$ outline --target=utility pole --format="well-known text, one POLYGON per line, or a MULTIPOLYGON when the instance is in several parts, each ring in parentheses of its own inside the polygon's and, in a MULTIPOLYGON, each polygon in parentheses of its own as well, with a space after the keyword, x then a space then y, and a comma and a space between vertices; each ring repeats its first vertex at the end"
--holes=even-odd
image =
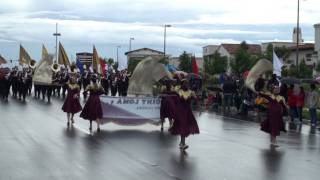
POLYGON ((55 36, 56 40, 55 53, 55 59, 56 57, 55 62, 56 64, 58 60, 58 37, 62 35, 59 33, 58 32, 58 23, 56 23, 56 32, 52 35, 55 36))
POLYGON ((129 41, 129 53, 131 51, 132 41, 133 40, 135 39, 132 37, 131 37, 129 41))
POLYGON ((164 26, 164 59, 166 59, 166 28, 168 27, 172 27, 172 25, 166 24, 164 26))
POLYGON ((300 16, 299 18, 300 14, 300 0, 298 0, 297 15, 297 20, 296 37, 297 35, 296 39, 297 43, 296 41, 296 66, 298 70, 299 73, 299 44, 300 38, 299 40, 300 30, 299 24, 300 16))

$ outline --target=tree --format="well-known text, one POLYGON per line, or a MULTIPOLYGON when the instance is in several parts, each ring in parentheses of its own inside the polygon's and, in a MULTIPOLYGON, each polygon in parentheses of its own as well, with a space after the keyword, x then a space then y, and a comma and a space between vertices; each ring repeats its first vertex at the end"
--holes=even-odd
POLYGON ((137 65, 141 60, 137 58, 130 58, 128 64, 128 72, 133 73, 134 70, 137 65))
POLYGON ((225 56, 221 56, 221 54, 220 53, 216 51, 214 54, 207 59, 204 60, 205 71, 206 73, 211 75, 223 73, 225 70, 226 72, 228 58, 225 56))
POLYGON ((244 72, 248 70, 250 70, 253 65, 253 60, 256 60, 256 58, 253 58, 248 52, 248 46, 245 41, 240 44, 240 48, 236 51, 234 58, 231 62, 231 67, 234 73, 238 74, 236 75, 240 75, 244 72))
POLYGON ((297 67, 295 65, 291 65, 289 69, 288 70, 288 76, 293 77, 298 77, 299 75, 297 67))
POLYGON ((114 70, 118 70, 118 64, 120 63, 116 62, 112 64, 114 70))
POLYGON ((299 70, 298 77, 301 78, 312 78, 313 71, 312 68, 311 68, 307 65, 306 64, 304 60, 299 64, 299 70))
POLYGON ((320 64, 319 62, 316 66, 316 70, 319 74, 320 70, 320 64))
POLYGON ((277 56, 282 59, 287 59, 290 55, 290 51, 287 47, 283 46, 281 47, 275 47, 274 50, 277 56))
POLYGON ((265 58, 271 61, 273 60, 273 51, 275 52, 277 56, 281 59, 287 59, 290 55, 290 50, 286 47, 285 46, 279 47, 273 47, 273 45, 272 44, 268 44, 266 51, 263 55, 263 58, 265 58))
POLYGON ((263 53, 263 58, 267 59, 268 60, 272 61, 273 57, 273 46, 270 42, 270 44, 268 44, 267 48, 264 54, 263 53))
POLYGON ((179 57, 180 64, 179 65, 179 69, 183 71, 188 73, 192 72, 191 58, 186 52, 185 50, 179 57))
POLYGON ((112 65, 114 63, 114 59, 112 58, 110 58, 106 60, 108 65, 112 65))

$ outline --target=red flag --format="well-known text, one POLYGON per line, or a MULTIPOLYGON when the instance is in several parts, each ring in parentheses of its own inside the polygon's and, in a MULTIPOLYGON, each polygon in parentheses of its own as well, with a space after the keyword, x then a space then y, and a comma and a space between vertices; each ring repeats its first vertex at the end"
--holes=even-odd
POLYGON ((192 59, 192 73, 197 74, 198 74, 198 66, 196 62, 195 56, 193 56, 192 59))
POLYGON ((105 68, 106 64, 104 60, 100 58, 100 63, 101 73, 103 76, 104 78, 105 74, 105 68))

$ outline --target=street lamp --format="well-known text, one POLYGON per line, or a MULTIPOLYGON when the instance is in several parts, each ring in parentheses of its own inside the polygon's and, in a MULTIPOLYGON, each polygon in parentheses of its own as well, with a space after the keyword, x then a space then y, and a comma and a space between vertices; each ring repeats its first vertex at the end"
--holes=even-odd
POLYGON ((299 66, 298 62, 299 64, 298 58, 299 60, 299 36, 300 32, 299 29, 300 28, 299 25, 300 16, 299 18, 300 14, 300 0, 298 0, 297 15, 297 25, 296 32, 297 30, 296 34, 297 38, 296 36, 296 66, 298 69, 299 71, 299 67, 298 64, 299 66))
POLYGON ((60 35, 62 34, 58 33, 58 23, 56 23, 56 32, 52 35, 55 36, 56 40, 56 44, 55 49, 56 47, 55 51, 55 55, 56 59, 55 63, 57 63, 58 57, 58 46, 57 48, 58 42, 58 36, 62 36, 60 35))
POLYGON ((118 51, 119 53, 119 48, 121 48, 120 44, 118 47, 117 45, 117 62, 119 62, 119 56, 118 51))
POLYGON ((129 41, 129 51, 131 51, 132 40, 135 40, 132 36, 129 41))
MULTIPOLYGON (((299 37, 300 33, 300 0, 298 0, 297 13, 297 27, 296 31, 297 29, 296 37, 297 35, 296 40, 297 38, 296 47, 296 65, 298 69, 299 72, 299 59, 298 61, 299 57, 299 47, 300 35, 299 37)), ((305 1, 307 0, 303 0, 305 1)))
POLYGON ((166 24, 164 26, 164 59, 166 59, 166 28, 169 27, 167 28, 172 27, 172 25, 166 24))

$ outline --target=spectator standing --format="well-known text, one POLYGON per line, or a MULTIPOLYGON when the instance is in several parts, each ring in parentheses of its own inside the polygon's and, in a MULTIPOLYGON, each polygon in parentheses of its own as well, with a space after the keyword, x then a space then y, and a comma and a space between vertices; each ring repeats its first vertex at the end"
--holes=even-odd
POLYGON ((294 121, 297 116, 297 108, 296 106, 297 102, 297 98, 294 92, 294 85, 290 85, 290 88, 288 90, 288 99, 289 113, 291 121, 291 122, 295 122, 294 121))
POLYGON ((297 106, 298 117, 301 124, 302 122, 303 114, 303 110, 305 98, 305 94, 304 89, 301 85, 300 87, 299 94, 297 95, 296 108, 297 106))
POLYGON ((317 125, 317 108, 319 101, 319 95, 317 91, 316 92, 316 88, 315 84, 311 84, 310 86, 311 90, 307 95, 307 99, 306 104, 309 109, 311 121, 311 125, 312 127, 316 127, 317 125))
POLYGON ((226 79, 223 85, 223 92, 224 106, 224 110, 226 110, 226 108, 229 112, 230 110, 230 109, 233 103, 233 95, 236 89, 236 87, 234 83, 230 77, 226 77, 226 79))

